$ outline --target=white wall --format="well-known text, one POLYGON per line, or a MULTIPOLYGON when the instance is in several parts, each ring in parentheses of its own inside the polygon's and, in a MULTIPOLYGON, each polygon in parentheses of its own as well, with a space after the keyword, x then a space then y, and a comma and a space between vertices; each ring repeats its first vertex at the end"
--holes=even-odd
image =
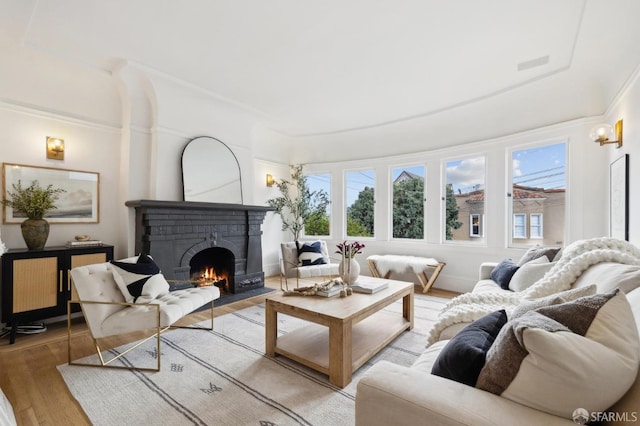
POLYGON ((639 190, 640 170, 638 166, 640 159, 640 67, 638 67, 626 86, 621 91, 618 97, 605 114, 605 121, 613 126, 618 119, 623 119, 623 146, 619 149, 611 145, 601 148, 606 151, 609 162, 612 162, 625 154, 629 154, 629 197, 630 201, 629 210, 629 241, 640 247, 640 194, 639 190))
MULTIPOLYGON (((64 117, 58 118, 40 115, 35 111, 14 110, 10 108, 0 108, 0 128, 4 129, 0 142, 1 159, 3 163, 15 163, 25 165, 95 172, 100 174, 100 215, 98 224, 52 224, 47 245, 63 245, 77 234, 88 234, 94 238, 112 243, 111 233, 117 226, 115 207, 108 201, 117 198, 118 172, 120 153, 118 149, 118 141, 120 134, 117 129, 94 126, 90 123, 80 124, 76 122, 66 121, 64 117), (65 157, 63 161, 47 160, 45 147, 46 136, 55 136, 65 140, 65 157)), ((19 224, 2 224, 2 239, 9 248, 26 248, 22 238, 19 224)))
MULTIPOLYGON (((120 157, 120 124, 121 104, 113 79, 101 72, 71 65, 38 52, 4 46, 1 51, 2 61, 0 74, 0 162, 94 172, 100 173, 100 222, 96 224, 52 224, 47 246, 62 245, 78 234, 87 234, 115 245, 119 242, 113 238, 114 230, 118 228, 117 212, 119 208, 113 202, 118 196, 120 157), (65 140, 65 155, 63 161, 46 159, 46 136, 54 136, 65 140)), ((19 224, 2 224, 2 240, 9 248, 26 248, 19 224)))
MULTIPOLYGON (((275 275, 280 274, 279 258, 280 260, 280 241, 291 241, 291 233, 282 231, 282 223, 279 215, 274 212, 268 212, 265 217, 262 228, 263 232, 262 244, 263 252, 263 268, 266 276, 275 275)), ((271 187, 266 187, 266 173, 271 174, 275 180, 280 180, 284 178, 289 178, 289 165, 261 159, 256 159, 254 162, 254 183, 255 187, 254 200, 256 205, 267 205, 267 200, 271 198, 279 196, 279 192, 275 185, 271 187)))

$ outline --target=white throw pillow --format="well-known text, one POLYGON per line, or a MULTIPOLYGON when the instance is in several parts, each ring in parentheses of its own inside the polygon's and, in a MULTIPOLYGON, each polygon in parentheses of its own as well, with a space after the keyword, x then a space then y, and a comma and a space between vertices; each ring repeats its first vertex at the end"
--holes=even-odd
POLYGON ((528 288, 544 276, 556 263, 549 262, 548 256, 541 256, 522 265, 519 268, 512 277, 509 283, 509 289, 515 292, 523 291, 528 288))
POLYGON ((584 297, 568 303, 540 308, 508 322, 503 328, 488 353, 486 361, 478 379, 477 387, 530 407, 569 419, 576 408, 583 408, 590 412, 605 411, 623 396, 635 380, 640 360, 640 343, 634 318, 628 301, 623 293, 617 290, 611 293, 584 297))
POLYGON ((170 286, 151 257, 142 253, 138 258, 130 258, 111 262, 111 268, 113 276, 125 299, 129 303, 148 303, 152 300, 169 292, 170 286))
POLYGON ((148 303, 157 303, 156 299, 169 293, 170 286, 166 279, 162 273, 157 273, 159 274, 151 275, 142 288, 141 294, 135 299, 135 303, 141 304, 148 303))

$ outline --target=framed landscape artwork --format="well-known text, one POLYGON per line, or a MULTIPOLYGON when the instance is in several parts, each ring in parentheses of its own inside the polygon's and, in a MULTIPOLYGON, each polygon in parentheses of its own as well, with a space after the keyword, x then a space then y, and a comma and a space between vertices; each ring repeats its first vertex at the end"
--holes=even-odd
POLYGON ((628 219, 629 203, 628 199, 629 189, 629 179, 628 175, 629 155, 626 154, 610 163, 610 236, 622 240, 628 240, 628 219))
MULTIPOLYGON (((41 187, 46 188, 49 184, 55 188, 60 188, 64 190, 56 202, 56 208, 45 215, 45 219, 51 223, 99 223, 99 173, 23 165, 8 163, 3 163, 3 197, 7 199, 7 191, 13 191, 13 185, 19 182, 23 188, 29 186, 32 182, 37 180, 41 187)), ((11 207, 3 205, 3 223, 20 223, 26 219, 25 215, 20 212, 14 211, 11 207)))

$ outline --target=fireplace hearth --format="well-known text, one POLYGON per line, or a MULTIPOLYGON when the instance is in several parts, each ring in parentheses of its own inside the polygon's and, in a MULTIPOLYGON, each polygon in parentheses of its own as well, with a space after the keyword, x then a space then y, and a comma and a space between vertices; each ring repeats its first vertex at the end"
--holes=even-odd
POLYGON ((252 291, 264 287, 264 273, 262 269, 261 226, 267 211, 272 211, 270 207, 215 203, 157 201, 151 200, 126 201, 126 205, 135 209, 135 253, 146 253, 152 256, 168 280, 177 281, 199 285, 217 285, 221 290, 221 294, 235 294, 252 291))

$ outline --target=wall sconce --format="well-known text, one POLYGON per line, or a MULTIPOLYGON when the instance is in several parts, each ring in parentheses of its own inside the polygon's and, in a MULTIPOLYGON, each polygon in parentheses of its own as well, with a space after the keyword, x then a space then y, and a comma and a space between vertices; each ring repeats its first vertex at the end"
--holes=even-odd
POLYGON ((47 136, 46 143, 47 159, 64 160, 64 140, 52 137, 47 136))
POLYGON ((266 174, 266 183, 267 187, 271 187, 274 185, 275 181, 272 175, 270 174, 266 174))
POLYGON ((615 125, 615 132, 613 127, 606 123, 597 125, 591 129, 590 138, 595 142, 600 144, 600 146, 613 143, 617 144, 617 148, 621 147, 623 143, 623 120, 618 120, 615 125))

